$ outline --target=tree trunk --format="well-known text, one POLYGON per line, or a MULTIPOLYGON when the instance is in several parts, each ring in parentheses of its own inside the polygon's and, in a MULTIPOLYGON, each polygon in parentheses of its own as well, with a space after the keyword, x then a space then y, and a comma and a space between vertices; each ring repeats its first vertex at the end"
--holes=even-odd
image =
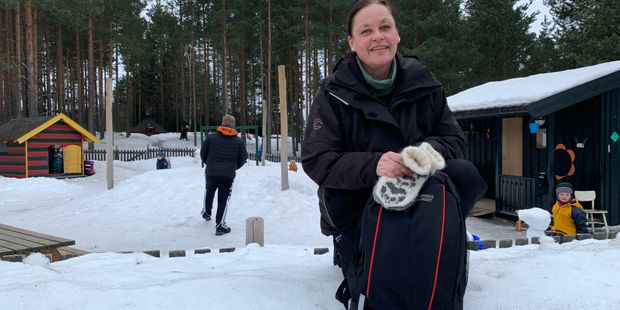
POLYGON ((271 59, 272 52, 271 13, 271 0, 267 0, 268 4, 267 17, 268 20, 267 25, 268 29, 267 31, 268 35, 267 44, 268 42, 267 53, 267 85, 266 89, 267 95, 267 102, 264 106, 263 115, 266 119, 266 128, 264 128, 265 136, 263 137, 266 144, 265 146, 265 154, 271 154, 271 119, 272 121, 271 112, 271 104, 272 99, 271 92, 271 85, 272 57, 271 59))
POLYGON ((57 53, 56 63, 57 61, 56 79, 55 83, 56 87, 56 97, 57 111, 64 112, 64 93, 65 89, 64 84, 64 59, 63 55, 62 32, 61 26, 62 25, 58 24, 57 39, 57 53))
POLYGON ((228 78, 229 80, 228 71, 228 61, 229 55, 228 57, 227 28, 227 12, 226 14, 227 9, 226 5, 227 1, 223 0, 223 6, 222 23, 223 31, 222 29, 223 47, 223 61, 222 59, 223 67, 223 96, 222 100, 223 104, 223 113, 221 114, 226 114, 228 111, 228 78))
POLYGON ((242 42, 240 49, 239 70, 239 93, 241 109, 240 108, 241 120, 241 125, 247 125, 247 103, 246 86, 246 82, 247 76, 246 78, 245 53, 245 47, 242 42))
POLYGON ((130 130, 136 122, 135 121, 135 108, 133 94, 134 90, 133 89, 133 84, 131 72, 131 55, 126 55, 125 59, 126 59, 125 65, 126 71, 127 95, 127 107, 128 111, 126 118, 126 122, 128 130, 130 130))
MULTIPOLYGON (((72 119, 77 119, 78 115, 78 112, 76 108, 76 94, 77 94, 75 86, 76 72, 76 68, 72 67, 70 63, 68 57, 65 66, 67 68, 68 78, 66 82, 67 86, 67 91, 65 92, 66 96, 66 106, 70 114, 72 119)), ((84 124, 81 121, 79 122, 84 124)))
POLYGON ((207 34, 205 30, 204 47, 204 63, 205 69, 204 67, 205 72, 204 83, 204 90, 203 94, 204 98, 204 103, 205 125, 209 127, 210 117, 210 113, 209 96, 208 98, 209 90, 209 81, 210 77, 209 68, 209 50, 207 34))
MULTIPOLYGON (((85 123, 84 110, 85 108, 83 90, 84 90, 83 85, 82 64, 80 42, 80 35, 78 31, 76 31, 76 65, 74 78, 77 78, 77 90, 74 94, 74 99, 75 103, 71 104, 75 107, 72 108, 77 110, 76 116, 77 115, 80 123, 83 124, 85 123)), ((73 81, 71 79, 72 86, 74 86, 73 81)))
POLYGON ((310 51, 309 46, 310 42, 309 8, 309 0, 305 0, 305 5, 304 29, 305 35, 305 80, 305 97, 304 95, 306 106, 305 113, 306 119, 309 112, 309 108, 311 104, 310 74, 310 51))
MULTIPOLYGON (((93 27, 93 20, 92 16, 89 16, 88 21, 88 107, 87 111, 88 115, 88 131, 92 133, 94 132, 94 115, 96 111, 96 107, 95 96, 96 95, 95 74, 96 68, 94 54, 93 27)), ((92 142, 89 145, 89 149, 95 148, 92 142)))
POLYGON ((191 103, 192 108, 193 122, 194 142, 194 146, 197 146, 197 131, 199 130, 197 122, 196 107, 196 81, 195 74, 196 76, 195 67, 194 36, 194 30, 192 26, 192 29, 190 43, 190 63, 191 85, 191 90, 192 98, 191 96, 192 105, 191 103))
POLYGON ((419 40, 420 32, 418 20, 418 11, 417 0, 412 0, 412 17, 413 23, 412 27, 413 31, 412 36, 412 46, 413 48, 417 48, 419 44, 419 40))
POLYGON ((33 31, 32 9, 31 0, 26 0, 24 7, 24 17, 25 33, 26 79, 27 106, 28 116, 31 117, 38 115, 37 103, 35 93, 35 82, 36 78, 34 74, 34 58, 35 48, 32 35, 33 31))
MULTIPOLYGON (((181 98, 181 117, 183 121, 189 121, 190 119, 188 118, 187 111, 186 97, 185 94, 186 94, 185 89, 185 58, 183 57, 181 62, 180 64, 180 68, 181 90, 180 94, 181 98)), ((183 50, 182 46, 180 47, 181 51, 183 50)))
POLYGON ((21 48, 21 21, 20 6, 18 1, 15 10, 15 18, 14 22, 15 30, 15 46, 14 79, 14 110, 19 117, 24 117, 24 112, 21 107, 22 103, 22 89, 21 85, 22 81, 22 71, 21 48))
POLYGON ((45 79, 46 83, 45 88, 45 100, 47 108, 48 113, 52 112, 57 113, 57 109, 54 109, 52 104, 51 75, 51 45, 49 29, 50 28, 46 27, 45 36, 45 47, 44 51, 45 55, 45 79))
MULTIPOLYGON (((11 75, 9 70, 10 66, 10 62, 8 61, 5 68, 0 72, 0 84, 2 87, 1 91, 3 96, 0 99, 3 105, 5 116, 9 117, 13 116, 11 104, 12 102, 11 91, 12 86, 11 81, 11 75)), ((10 41, 10 37, 12 34, 11 30, 10 17, 8 6, 6 3, 0 12, 0 26, 3 26, 2 36, 0 36, 0 42, 2 45, 0 48, 0 53, 4 53, 10 61, 11 58, 12 54, 10 41)))
POLYGON ((160 42, 158 49, 158 57, 159 55, 158 63, 159 81, 158 85, 159 97, 158 110, 157 108, 159 118, 161 123, 163 124, 165 123, 164 102, 165 101, 164 94, 164 64, 163 66, 164 56, 162 50, 162 42, 160 42))
POLYGON ((99 60, 98 69, 99 67, 98 82, 99 89, 98 96, 98 123, 97 128, 100 135, 100 139, 104 139, 105 129, 105 123, 104 118, 106 109, 105 108, 105 99, 103 86, 104 86, 105 65, 104 62, 104 47, 103 40, 99 38, 98 42, 99 50, 99 60))
POLYGON ((32 17, 32 22, 33 20, 32 26, 33 30, 31 34, 32 35, 33 49, 33 65, 34 87, 34 91, 35 103, 38 109, 38 100, 40 95, 41 79, 39 75, 40 71, 39 66, 38 38, 37 15, 37 9, 34 5, 31 7, 32 17))

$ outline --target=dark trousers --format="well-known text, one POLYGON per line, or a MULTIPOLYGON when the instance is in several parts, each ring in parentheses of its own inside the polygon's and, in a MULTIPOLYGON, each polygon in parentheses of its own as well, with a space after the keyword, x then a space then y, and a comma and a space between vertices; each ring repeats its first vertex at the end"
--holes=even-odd
POLYGON ((221 226, 225 226, 225 220, 228 203, 232 190, 232 186, 234 178, 215 176, 206 176, 206 189, 203 213, 211 216, 212 212, 212 207, 216 190, 218 193, 218 204, 216 216, 216 227, 221 226))
POLYGON ((333 235, 334 251, 334 265, 338 265, 341 269, 343 276, 345 279, 336 292, 336 299, 351 309, 357 309, 357 296, 351 296, 347 282, 347 273, 353 262, 355 255, 356 233, 356 229, 352 229, 333 235))

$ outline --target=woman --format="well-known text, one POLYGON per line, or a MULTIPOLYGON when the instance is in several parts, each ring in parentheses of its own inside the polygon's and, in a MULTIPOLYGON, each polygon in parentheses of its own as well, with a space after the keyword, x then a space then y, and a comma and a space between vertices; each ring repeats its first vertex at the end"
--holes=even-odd
MULTIPOLYGON (((321 213, 321 230, 326 235, 332 235, 334 239, 334 263, 340 266, 345 273, 354 255, 355 231, 362 211, 379 176, 392 178, 412 175, 412 171, 405 165, 399 152, 405 147, 427 143, 445 159, 463 158, 466 147, 466 141, 463 133, 447 105, 443 88, 428 69, 416 59, 403 56, 396 51, 400 40, 398 25, 389 2, 385 0, 361 0, 353 6, 348 17, 348 42, 351 52, 337 64, 335 73, 324 80, 313 102, 304 137, 301 160, 304 170, 319 186, 318 194, 321 213)), ((482 195, 477 188, 470 197, 462 197, 463 200, 472 201, 482 195)))

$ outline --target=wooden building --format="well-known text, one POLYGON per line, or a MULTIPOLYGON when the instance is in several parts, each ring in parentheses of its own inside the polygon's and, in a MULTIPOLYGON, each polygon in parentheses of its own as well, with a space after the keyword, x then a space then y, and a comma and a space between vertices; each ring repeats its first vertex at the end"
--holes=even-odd
POLYGON ((137 125, 130 129, 129 133, 140 133, 149 136, 156 134, 165 133, 168 132, 152 118, 149 115, 140 121, 137 125))
POLYGON ((539 207, 549 210, 555 198, 554 187, 559 182, 570 182, 576 190, 596 190, 596 208, 608 210, 608 219, 611 225, 620 225, 620 137, 620 60, 576 69, 535 75, 484 84, 448 97, 448 103, 464 131, 469 142, 468 158, 476 165, 489 185, 488 198, 495 199, 497 215, 514 216, 517 209, 539 207))
POLYGON ((100 143, 96 137, 70 118, 61 113, 55 116, 32 117, 26 118, 14 118, 0 126, 0 176, 23 178, 35 176, 75 176, 84 174, 84 168, 83 141, 100 143))

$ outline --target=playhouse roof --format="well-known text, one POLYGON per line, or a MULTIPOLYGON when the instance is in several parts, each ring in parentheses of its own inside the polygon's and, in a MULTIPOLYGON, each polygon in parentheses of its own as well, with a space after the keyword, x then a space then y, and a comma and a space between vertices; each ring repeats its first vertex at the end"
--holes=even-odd
POLYGON ((87 141, 91 142, 100 143, 99 139, 77 123, 62 113, 55 116, 42 116, 22 118, 14 118, 5 123, 0 126, 0 141, 15 141, 21 144, 42 131, 61 120, 69 126, 80 133, 87 141))
POLYGON ((448 97, 448 105, 457 118, 465 118, 506 115, 527 114, 535 117, 543 116, 577 103, 598 94, 620 87, 620 61, 614 61, 575 69, 539 74, 523 77, 491 82, 474 87, 448 97))

